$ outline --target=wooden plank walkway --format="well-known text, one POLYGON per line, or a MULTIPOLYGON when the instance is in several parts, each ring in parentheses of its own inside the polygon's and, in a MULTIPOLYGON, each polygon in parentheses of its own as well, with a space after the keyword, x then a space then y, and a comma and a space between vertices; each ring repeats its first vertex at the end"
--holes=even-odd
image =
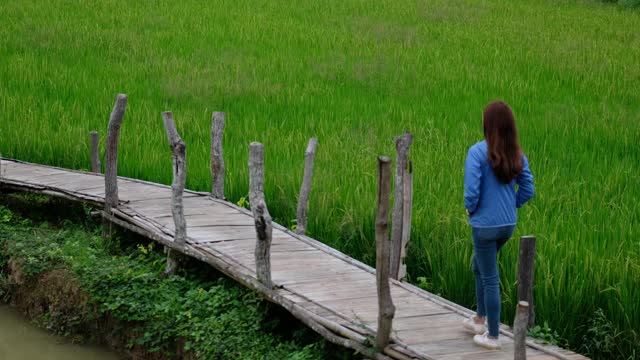
MULTIPOLYGON (((187 247, 179 251, 210 264, 244 285, 256 290, 268 299, 282 306, 330 341, 345 340, 344 333, 360 339, 360 344, 352 343, 346 345, 357 348, 375 336, 378 314, 375 270, 313 239, 295 234, 274 223, 271 253, 271 266, 274 289, 266 289, 256 280, 254 253, 256 237, 252 216, 250 212, 233 204, 211 198, 208 193, 184 191, 184 208, 187 225, 187 247)), ((393 322, 392 343, 379 359, 513 359, 513 340, 508 327, 502 326, 503 349, 499 351, 484 350, 472 343, 472 335, 461 328, 462 320, 472 314, 470 310, 406 283, 391 280, 391 290, 396 312, 393 322)), ((0 185, 6 189, 41 193, 99 205, 104 203, 104 179, 102 175, 2 159, 0 163, 0 185)), ((144 235, 173 248, 174 225, 170 207, 171 187, 121 177, 118 181, 120 204, 114 212, 113 222, 144 235)), ((586 359, 586 357, 555 347, 542 346, 529 342, 527 352, 528 359, 586 359)))

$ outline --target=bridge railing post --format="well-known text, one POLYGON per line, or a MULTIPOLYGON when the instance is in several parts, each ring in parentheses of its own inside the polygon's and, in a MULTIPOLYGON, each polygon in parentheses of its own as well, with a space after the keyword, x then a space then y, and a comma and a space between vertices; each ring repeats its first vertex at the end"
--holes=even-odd
POLYGON ((405 218, 404 213, 404 175, 407 168, 409 150, 413 139, 411 133, 405 132, 402 136, 398 136, 394 139, 397 152, 396 159, 395 186, 394 203, 392 219, 390 258, 390 276, 394 279, 400 279, 399 275, 401 259, 402 247, 404 238, 403 234, 405 218))
POLYGON ((392 321, 395 314, 395 308, 392 301, 389 282, 390 252, 390 248, 388 231, 389 213, 389 206, 391 187, 391 159, 388 157, 378 157, 378 196, 375 233, 376 241, 376 275, 378 299, 378 324, 376 340, 376 344, 379 349, 384 349, 389 342, 392 326, 392 321))
POLYGON ((225 119, 225 112, 213 112, 212 116, 211 139, 211 163, 212 185, 212 196, 217 199, 225 199, 224 192, 225 165, 223 155, 223 138, 225 119))
MULTIPOLYGON (((186 244, 187 226, 184 214, 183 196, 186 180, 186 145, 179 135, 171 112, 163 112, 162 117, 169 145, 172 151, 173 174, 171 207, 175 228, 174 243, 183 248, 186 244)), ((167 256, 167 263, 164 275, 173 275, 177 269, 180 259, 180 253, 173 249, 168 249, 167 256)))
POLYGON ((250 183, 250 205, 253 215, 257 237, 255 249, 255 258, 257 279, 266 287, 272 289, 272 283, 270 261, 270 250, 272 239, 272 221, 264 197, 264 145, 253 141, 250 145, 249 167, 250 183))
POLYGON ((400 256, 398 276, 398 280, 404 279, 407 274, 407 270, 405 261, 410 240, 412 216, 413 196, 413 169, 411 161, 407 162, 407 168, 403 174, 403 205, 402 228, 402 239, 400 252, 400 256))
POLYGON ((99 155, 99 136, 97 131, 90 131, 90 147, 91 167, 91 171, 95 173, 101 173, 101 167, 99 155))
POLYGON ((529 311, 529 304, 525 301, 519 301, 517 306, 515 319, 514 322, 514 360, 526 360, 526 337, 528 321, 529 311))
POLYGON ((524 301, 528 303, 528 327, 533 327, 535 324, 535 312, 533 298, 534 268, 535 270, 536 240, 535 236, 524 236, 520 238, 519 251, 517 287, 517 301, 524 301))
POLYGON ((311 138, 305 152, 305 164, 302 184, 298 201, 296 225, 296 233, 303 235, 306 233, 307 223, 307 210, 310 193, 313 172, 315 153, 317 148, 318 142, 316 138, 311 138))
MULTIPOLYGON (((127 95, 123 94, 118 94, 112 111, 110 117, 107 134, 105 154, 105 213, 108 217, 112 215, 112 209, 117 207, 119 200, 118 196, 117 173, 118 142, 120 129, 124 116, 127 105, 127 95)), ((106 239, 111 236, 112 224, 106 217, 103 222, 103 235, 106 239)))

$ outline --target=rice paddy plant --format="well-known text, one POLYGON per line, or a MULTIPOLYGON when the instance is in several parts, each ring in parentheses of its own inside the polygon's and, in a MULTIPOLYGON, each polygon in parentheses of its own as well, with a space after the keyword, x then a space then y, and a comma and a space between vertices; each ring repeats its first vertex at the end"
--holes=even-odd
MULTIPOLYGON (((538 241, 535 297, 537 316, 578 350, 590 351, 583 338, 598 310, 617 333, 611 357, 637 357, 640 332, 640 148, 640 65, 640 12, 594 2, 535 0, 524 3, 501 0, 469 1, 292 1, 170 1, 116 2, 7 0, 0 5, 0 150, 3 156, 73 168, 89 169, 89 130, 100 130, 103 144, 108 118, 117 92, 129 94, 129 104, 121 133, 119 174, 169 184, 171 176, 170 156, 159 114, 171 109, 188 150, 188 188, 209 191, 209 130, 212 110, 227 112, 224 146, 227 167, 226 196, 233 202, 248 194, 248 143, 261 140, 266 148, 266 195, 271 213, 279 223, 292 224, 303 167, 303 153, 309 136, 319 138, 310 208, 309 231, 312 236, 368 263, 374 263, 373 225, 376 188, 376 155, 394 155, 393 136, 407 130, 415 134, 411 155, 415 171, 414 217, 407 269, 412 280, 423 277, 430 290, 469 307, 474 307, 470 233, 462 204, 463 163, 468 147, 482 138, 481 112, 486 102, 501 97, 515 109, 522 144, 535 176, 537 194, 532 203, 520 211, 517 235, 536 234, 538 241)), ((500 256, 505 322, 511 321, 515 307, 515 273, 517 266, 517 241, 511 241, 500 256)))

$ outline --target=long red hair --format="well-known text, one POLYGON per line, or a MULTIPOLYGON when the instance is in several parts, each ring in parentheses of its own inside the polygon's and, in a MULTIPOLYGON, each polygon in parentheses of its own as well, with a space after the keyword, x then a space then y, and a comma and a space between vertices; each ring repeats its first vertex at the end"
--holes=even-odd
POLYGON ((503 101, 495 101, 488 104, 484 110, 483 115, 483 125, 485 138, 488 146, 488 159, 494 173, 499 180, 504 183, 509 183, 519 175, 522 171, 523 166, 522 161, 522 152, 519 144, 517 131, 513 113, 509 106, 503 101))

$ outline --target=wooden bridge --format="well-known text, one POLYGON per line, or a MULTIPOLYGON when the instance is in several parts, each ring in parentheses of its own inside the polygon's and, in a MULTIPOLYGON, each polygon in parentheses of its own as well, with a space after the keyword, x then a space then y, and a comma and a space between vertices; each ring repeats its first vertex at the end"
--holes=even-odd
MULTIPOLYGON (((473 343, 471 334, 462 329, 462 321, 474 312, 404 282, 390 280, 391 295, 396 308, 390 344, 380 352, 373 351, 372 342, 376 335, 378 312, 378 301, 375 270, 311 238, 294 233, 274 223, 271 250, 272 287, 266 287, 256 278, 254 249, 257 242, 252 212, 228 202, 215 199, 208 193, 184 191, 184 212, 187 224, 186 246, 180 247, 174 243, 174 223, 171 206, 172 188, 163 185, 120 177, 117 181, 120 201, 108 216, 113 223, 146 236, 168 247, 205 262, 287 310, 329 341, 367 353, 369 357, 380 359, 514 359, 513 335, 504 324, 501 329, 503 349, 499 351, 484 350, 473 343)), ((105 201, 105 180, 103 175, 28 163, 2 158, 0 165, 1 188, 51 195, 102 206, 105 201)), ((556 347, 540 345, 528 340, 526 352, 528 359, 587 359, 582 356, 556 347)))

